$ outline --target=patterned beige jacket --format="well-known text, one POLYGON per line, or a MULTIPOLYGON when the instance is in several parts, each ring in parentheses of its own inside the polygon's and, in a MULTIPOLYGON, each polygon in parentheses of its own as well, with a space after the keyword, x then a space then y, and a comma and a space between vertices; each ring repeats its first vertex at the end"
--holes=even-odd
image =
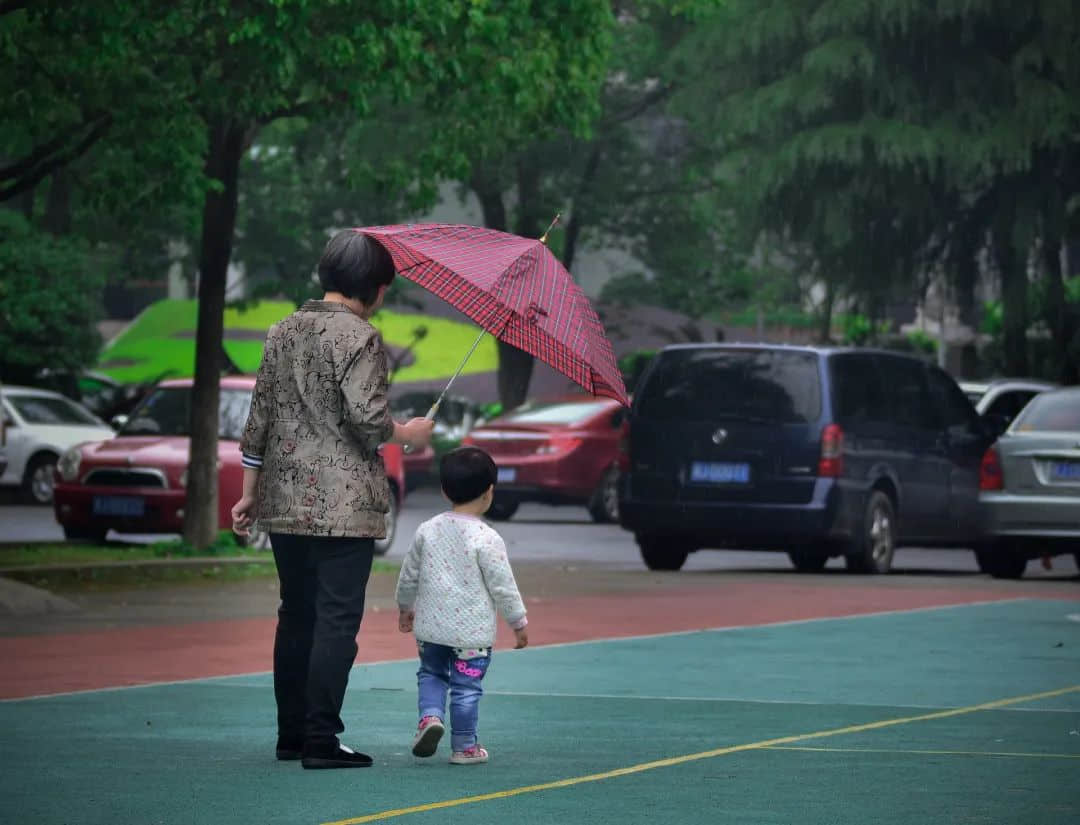
POLYGON ((268 333, 247 422, 240 446, 245 467, 261 469, 258 493, 258 519, 261 527, 273 533, 384 538, 390 491, 378 446, 391 438, 394 428, 387 401, 388 374, 386 353, 376 328, 336 302, 310 301, 272 327, 268 333))

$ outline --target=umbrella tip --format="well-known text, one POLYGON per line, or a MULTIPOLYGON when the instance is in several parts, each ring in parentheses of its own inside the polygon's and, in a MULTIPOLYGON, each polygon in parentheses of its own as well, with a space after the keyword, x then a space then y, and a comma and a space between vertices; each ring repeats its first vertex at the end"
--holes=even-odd
POLYGON ((549 234, 552 230, 559 222, 562 214, 558 212, 547 229, 540 238, 539 241, 546 245, 549 234))

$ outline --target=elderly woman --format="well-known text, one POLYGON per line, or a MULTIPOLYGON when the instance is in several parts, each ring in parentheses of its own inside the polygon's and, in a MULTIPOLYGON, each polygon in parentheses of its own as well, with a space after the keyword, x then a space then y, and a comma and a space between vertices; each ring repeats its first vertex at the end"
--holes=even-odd
POLYGON ((356 637, 361 622, 375 539, 384 537, 390 490, 378 447, 387 440, 420 448, 430 441, 433 422, 417 418, 403 424, 393 421, 389 411, 387 358, 380 335, 367 319, 379 308, 396 271, 384 247, 357 231, 345 230, 331 238, 318 265, 318 276, 325 293, 322 300, 311 300, 269 330, 241 446, 245 471, 243 496, 232 510, 235 532, 246 536, 257 519, 268 531, 279 576, 281 602, 274 649, 274 682, 278 713, 277 759, 300 759, 304 768, 368 767, 373 760, 340 744, 337 735, 345 729, 340 714, 349 673, 357 652, 356 637))

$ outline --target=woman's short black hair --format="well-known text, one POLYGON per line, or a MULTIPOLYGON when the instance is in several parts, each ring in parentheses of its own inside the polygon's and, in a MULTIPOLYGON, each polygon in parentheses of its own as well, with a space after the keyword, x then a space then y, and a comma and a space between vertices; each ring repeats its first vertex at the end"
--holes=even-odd
POLYGON ((338 292, 349 298, 357 299, 366 305, 372 304, 377 298, 379 287, 389 285, 395 276, 395 269, 391 256, 380 243, 359 231, 348 229, 339 232, 332 237, 326 246, 318 265, 318 275, 320 283, 324 290, 338 292))
POLYGON ((440 468, 440 483, 445 494, 453 504, 461 504, 475 500, 481 496, 496 482, 497 468, 492 458, 484 451, 476 447, 465 446, 454 449, 442 457, 440 468))

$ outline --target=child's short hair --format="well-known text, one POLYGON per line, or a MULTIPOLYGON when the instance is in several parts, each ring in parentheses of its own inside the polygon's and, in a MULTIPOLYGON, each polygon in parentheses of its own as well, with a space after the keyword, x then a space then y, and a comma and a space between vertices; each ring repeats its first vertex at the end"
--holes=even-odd
POLYGON ((443 456, 440 467, 440 481, 442 489, 452 503, 460 504, 475 500, 485 493, 488 488, 496 483, 497 469, 492 458, 484 451, 476 447, 464 446, 453 450, 443 456))

